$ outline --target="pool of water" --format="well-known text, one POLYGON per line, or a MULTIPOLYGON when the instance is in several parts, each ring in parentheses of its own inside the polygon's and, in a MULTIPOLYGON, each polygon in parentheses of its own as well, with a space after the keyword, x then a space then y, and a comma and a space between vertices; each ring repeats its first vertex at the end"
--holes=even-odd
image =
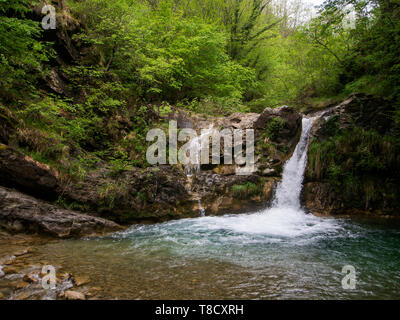
POLYGON ((58 241, 39 247, 40 259, 56 265, 60 265, 76 274, 88 276, 92 285, 102 288, 102 298, 137 299, 373 299, 400 299, 400 226, 392 221, 358 221, 347 219, 322 218, 308 215, 301 211, 281 208, 239 216, 205 217, 168 222, 162 224, 134 226, 127 231, 96 239, 58 241), (356 290, 346 290, 342 288, 342 268, 346 265, 352 265, 356 270, 356 290))

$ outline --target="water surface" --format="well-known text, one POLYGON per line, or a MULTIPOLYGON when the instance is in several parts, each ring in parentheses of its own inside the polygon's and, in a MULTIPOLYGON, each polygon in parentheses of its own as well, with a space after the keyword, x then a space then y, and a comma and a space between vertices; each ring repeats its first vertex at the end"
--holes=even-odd
POLYGON ((148 226, 136 226, 125 232, 98 239, 61 241, 40 247, 41 259, 62 266, 76 274, 89 276, 92 281, 91 285, 102 287, 104 298, 139 299, 372 299, 400 299, 400 229, 392 223, 377 223, 344 219, 336 220, 305 215, 301 221, 286 220, 279 223, 271 211, 269 224, 262 224, 262 219, 268 219, 264 212, 241 216, 209 217, 183 220, 148 226), (341 272, 344 265, 353 265, 357 272, 357 290, 342 290, 341 280, 344 276, 341 272))

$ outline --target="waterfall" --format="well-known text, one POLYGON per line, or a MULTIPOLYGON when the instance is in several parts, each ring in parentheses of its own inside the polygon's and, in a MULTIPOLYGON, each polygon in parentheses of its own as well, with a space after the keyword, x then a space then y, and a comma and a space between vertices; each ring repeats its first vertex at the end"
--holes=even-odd
POLYGON ((203 206, 202 207, 201 198, 200 200, 199 198, 198 203, 200 214, 203 218, 205 215, 205 210, 203 206))
POLYGON ((190 152, 195 153, 196 157, 195 163, 190 163, 185 166, 185 171, 188 181, 188 187, 189 191, 194 199, 198 197, 198 205, 200 216, 203 217, 205 216, 205 210, 201 202, 201 194, 194 194, 192 191, 193 176, 201 171, 201 162, 202 140, 204 139, 212 133, 214 129, 213 125, 210 125, 210 127, 202 132, 200 136, 197 137, 190 142, 190 152))
POLYGON ((196 159, 195 163, 189 163, 185 168, 185 172, 188 177, 192 176, 192 175, 200 172, 201 170, 201 158, 202 144, 202 140, 204 139, 212 133, 214 129, 213 125, 209 125, 211 126, 209 128, 202 131, 201 135, 191 140, 190 145, 190 151, 191 153, 195 153, 196 157, 196 159))
MULTIPOLYGON (((276 189, 271 208, 265 209, 264 213, 275 216, 279 216, 281 214, 285 214, 287 220, 291 215, 294 222, 299 216, 304 214, 301 208, 300 197, 303 185, 304 176, 307 160, 307 155, 311 129, 314 123, 317 118, 303 118, 302 123, 302 130, 300 139, 291 158, 285 163, 283 170, 282 179, 276 189)), ((215 129, 211 125, 208 129, 204 130, 200 136, 192 140, 190 145, 191 151, 196 153, 196 162, 188 164, 185 168, 189 183, 189 189, 191 189, 192 177, 201 170, 201 141, 215 129)), ((193 194, 193 198, 198 199, 198 205, 201 217, 205 215, 205 211, 202 205, 200 195, 193 194)))
POLYGON ((282 181, 278 184, 273 201, 273 208, 291 208, 297 210, 299 210, 301 206, 300 202, 300 198, 307 160, 307 155, 311 129, 316 118, 303 118, 302 123, 302 131, 300 140, 290 160, 288 160, 283 169, 282 181))

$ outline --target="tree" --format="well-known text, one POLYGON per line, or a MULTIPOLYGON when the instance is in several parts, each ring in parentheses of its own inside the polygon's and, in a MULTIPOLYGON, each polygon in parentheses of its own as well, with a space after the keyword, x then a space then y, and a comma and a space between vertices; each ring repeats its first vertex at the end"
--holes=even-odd
POLYGON ((41 75, 42 71, 42 62, 47 60, 48 52, 45 44, 40 41, 41 31, 39 22, 28 19, 26 15, 31 8, 31 1, 25 0, 17 0, 13 1, 1 0, 0 5, 0 99, 5 100, 12 100, 23 92, 29 92, 35 79, 41 75))

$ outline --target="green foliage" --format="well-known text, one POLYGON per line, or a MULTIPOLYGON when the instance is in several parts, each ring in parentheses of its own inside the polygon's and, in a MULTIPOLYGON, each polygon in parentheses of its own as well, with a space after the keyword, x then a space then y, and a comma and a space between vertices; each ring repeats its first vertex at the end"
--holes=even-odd
POLYGON ((276 118, 272 118, 267 124, 265 131, 265 135, 272 140, 276 140, 276 137, 277 139, 284 128, 286 124, 286 121, 283 119, 279 117, 274 117, 276 118))
POLYGON ((256 185, 256 183, 248 182, 246 184, 240 185, 232 185, 231 189, 235 197, 239 197, 241 199, 248 199, 249 197, 258 196, 263 194, 264 185, 264 181, 265 180, 261 179, 260 180, 256 185))
POLYGON ((16 0, 12 1, 2 0, 0 2, 0 99, 4 101, 13 101, 22 93, 31 93, 33 90, 33 83, 44 71, 41 63, 47 61, 52 52, 40 39, 41 31, 39 23, 26 18, 28 12, 33 1, 23 0, 16 0))
POLYGON ((147 100, 165 100, 171 102, 186 98, 190 99, 208 96, 241 98, 246 87, 250 86, 254 80, 254 74, 252 70, 244 67, 230 59, 226 51, 227 43, 227 35, 212 24, 204 22, 200 19, 193 17, 189 18, 185 17, 179 12, 173 12, 171 1, 161 1, 157 8, 152 10, 147 6, 136 2, 121 0, 116 2, 107 0, 97 0, 88 2, 75 2, 75 8, 84 19, 90 29, 79 37, 97 48, 103 58, 104 70, 114 72, 133 89, 138 99, 147 100))
POLYGON ((400 49, 400 3, 396 0, 372 0, 368 1, 352 0, 328 0, 321 13, 325 23, 318 27, 320 38, 327 43, 327 47, 337 58, 339 70, 339 78, 337 82, 345 85, 343 93, 348 94, 355 91, 369 93, 391 99, 396 107, 396 114, 399 115, 400 101, 400 59, 399 55, 400 49), (342 22, 343 18, 347 13, 350 9, 356 14, 355 28, 351 30, 344 30, 342 22), (329 37, 324 30, 332 30, 331 34, 335 36, 333 44, 325 41, 329 37), (335 42, 343 36, 348 40, 340 40, 342 46, 335 42), (345 4, 351 4, 345 8, 345 4))
POLYGON ((217 98, 209 96, 199 100, 195 99, 189 102, 185 100, 177 104, 178 107, 181 107, 194 112, 211 116, 224 116, 229 115, 235 112, 249 112, 249 109, 240 99, 236 98, 227 97, 217 98))
POLYGON ((128 189, 125 181, 111 181, 113 182, 108 182, 107 184, 100 186, 99 190, 98 190, 100 198, 100 206, 108 210, 112 210, 117 205, 116 200, 124 196, 128 192, 127 189, 128 189))
MULTIPOLYGON (((42 162, 62 168, 72 177, 83 179, 92 171, 100 167, 117 179, 134 166, 143 168, 148 166, 145 156, 148 145, 145 141, 148 129, 160 126, 175 107, 213 116, 222 116, 237 112, 261 111, 265 108, 287 103, 303 108, 309 104, 322 106, 335 97, 358 91, 389 97, 397 108, 393 116, 400 124, 400 55, 399 36, 400 32, 399 3, 393 0, 370 1, 350 0, 356 13, 356 29, 344 29, 342 22, 347 11, 341 9, 345 0, 328 0, 316 18, 290 24, 289 14, 280 8, 278 3, 258 0, 96 0, 89 1, 71 0, 65 2, 82 26, 80 34, 73 35, 73 41, 82 54, 82 59, 64 64, 61 70, 68 88, 62 96, 45 93, 39 79, 43 79, 54 55, 51 45, 44 42, 40 23, 31 20, 31 7, 36 1, 22 0, 0 1, 0 100, 21 121, 13 137, 22 150, 42 162)), ((327 135, 334 137, 324 142, 312 143, 310 149, 311 177, 328 181, 343 189, 350 198, 362 189, 370 201, 378 191, 372 188, 374 180, 398 170, 398 139, 395 135, 382 137, 373 132, 359 129, 341 132, 335 117, 326 124, 327 135)), ((272 142, 278 138, 286 124, 280 117, 269 122, 256 148, 262 156, 285 150, 272 142)), ((112 208, 124 184, 105 186, 100 190, 105 207, 112 208)), ((234 194, 243 197, 262 194, 261 184, 250 183, 231 187, 234 194)), ((137 196, 144 201, 146 194, 137 196)), ((387 186, 396 182, 387 180, 387 186)))
POLYGON ((396 184, 400 177, 400 173, 398 169, 400 167, 399 146, 395 139, 389 136, 383 136, 372 130, 367 130, 357 127, 351 129, 339 131, 334 124, 336 120, 332 120, 328 127, 328 131, 337 132, 326 141, 321 142, 313 141, 310 146, 309 159, 309 171, 307 175, 310 180, 326 181, 335 186, 338 192, 343 195, 346 201, 357 207, 362 209, 367 208, 369 204, 374 198, 371 194, 379 195, 386 194, 390 190, 390 186, 396 184))

